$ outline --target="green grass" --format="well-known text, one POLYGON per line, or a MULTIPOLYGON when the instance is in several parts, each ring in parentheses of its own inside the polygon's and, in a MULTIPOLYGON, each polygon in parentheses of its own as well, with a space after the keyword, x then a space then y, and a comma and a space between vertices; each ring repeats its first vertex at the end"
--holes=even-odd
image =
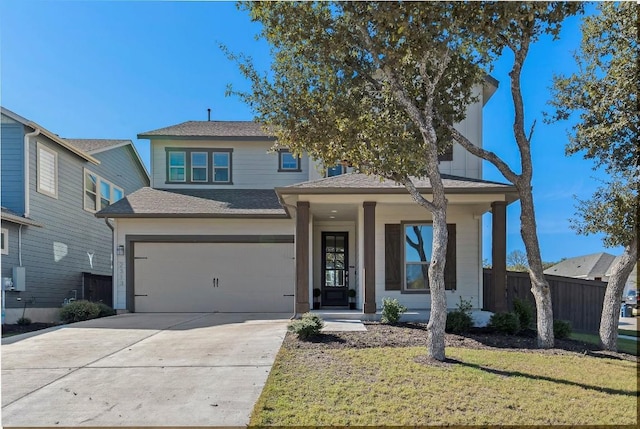
POLYGON ((619 329, 618 333, 620 334, 618 335, 625 335, 630 336, 639 337, 639 331, 635 330, 633 330, 619 329))
MULTIPOLYGON (((638 341, 628 339, 624 339, 618 338, 617 342, 618 346, 618 351, 638 356, 639 352, 638 345, 639 345, 638 341)), ((600 344, 600 340, 598 334, 578 333, 570 333, 570 338, 575 340, 582 341, 598 345, 600 344)))
POLYGON ((458 362, 445 368, 415 363, 415 358, 424 355, 425 348, 382 348, 360 349, 290 350, 282 348, 252 415, 250 425, 340 426, 353 425, 582 425, 590 424, 637 425, 637 371, 635 362, 576 355, 552 355, 546 354, 447 348, 447 357, 458 362))

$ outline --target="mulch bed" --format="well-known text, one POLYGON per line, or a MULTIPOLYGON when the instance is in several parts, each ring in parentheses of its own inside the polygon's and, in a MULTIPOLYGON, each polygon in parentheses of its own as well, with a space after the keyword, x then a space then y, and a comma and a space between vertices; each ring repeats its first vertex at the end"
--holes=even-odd
POLYGON ((36 322, 28 325, 6 324, 2 324, 2 337, 9 336, 31 332, 40 330, 59 325, 54 323, 44 323, 36 322))
MULTIPOLYGON (((391 325, 372 322, 365 322, 367 331, 353 332, 326 332, 305 341, 299 340, 296 335, 288 332, 283 344, 286 349, 333 349, 356 348, 391 347, 418 347, 425 346, 427 332, 425 323, 402 323, 391 325)), ((445 345, 449 347, 455 347, 490 350, 511 350, 520 352, 556 355, 566 355, 577 354, 626 360, 638 362, 638 357, 624 353, 603 351, 597 345, 569 339, 555 339, 555 349, 538 349, 536 345, 535 331, 528 331, 521 335, 514 336, 499 334, 485 328, 474 328, 471 332, 463 335, 445 334, 445 345)))

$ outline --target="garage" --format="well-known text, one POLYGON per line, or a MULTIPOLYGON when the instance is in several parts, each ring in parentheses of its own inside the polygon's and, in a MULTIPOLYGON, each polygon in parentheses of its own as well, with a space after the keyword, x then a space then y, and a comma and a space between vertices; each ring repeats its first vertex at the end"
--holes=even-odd
POLYGON ((255 240, 251 242, 135 242, 133 248, 133 294, 135 312, 289 312, 293 310, 294 270, 293 243, 266 242, 255 240))

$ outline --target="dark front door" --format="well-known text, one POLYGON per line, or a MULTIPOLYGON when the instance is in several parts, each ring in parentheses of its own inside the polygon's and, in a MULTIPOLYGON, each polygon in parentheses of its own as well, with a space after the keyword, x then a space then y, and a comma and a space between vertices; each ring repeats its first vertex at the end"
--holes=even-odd
POLYGON ((348 232, 322 232, 322 299, 321 304, 324 306, 348 306, 348 232))

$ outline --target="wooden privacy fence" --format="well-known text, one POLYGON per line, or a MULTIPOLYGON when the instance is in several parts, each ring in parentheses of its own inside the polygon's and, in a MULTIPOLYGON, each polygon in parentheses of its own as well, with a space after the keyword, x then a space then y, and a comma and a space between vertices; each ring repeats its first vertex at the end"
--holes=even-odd
MULTIPOLYGON (((549 275, 545 275, 550 287, 554 319, 567 320, 571 322, 574 331, 597 333, 599 329, 600 320, 607 282, 579 279, 549 275)), ((531 283, 528 273, 507 271, 506 301, 508 310, 513 312, 513 303, 516 298, 528 301, 535 305, 535 301, 531 289, 531 283)), ((494 311, 493 306, 492 269, 484 269, 483 278, 483 310, 494 311)))
POLYGON ((89 301, 96 302, 102 302, 113 308, 113 299, 112 276, 99 275, 83 272, 82 287, 83 285, 82 294, 82 298, 89 301))

